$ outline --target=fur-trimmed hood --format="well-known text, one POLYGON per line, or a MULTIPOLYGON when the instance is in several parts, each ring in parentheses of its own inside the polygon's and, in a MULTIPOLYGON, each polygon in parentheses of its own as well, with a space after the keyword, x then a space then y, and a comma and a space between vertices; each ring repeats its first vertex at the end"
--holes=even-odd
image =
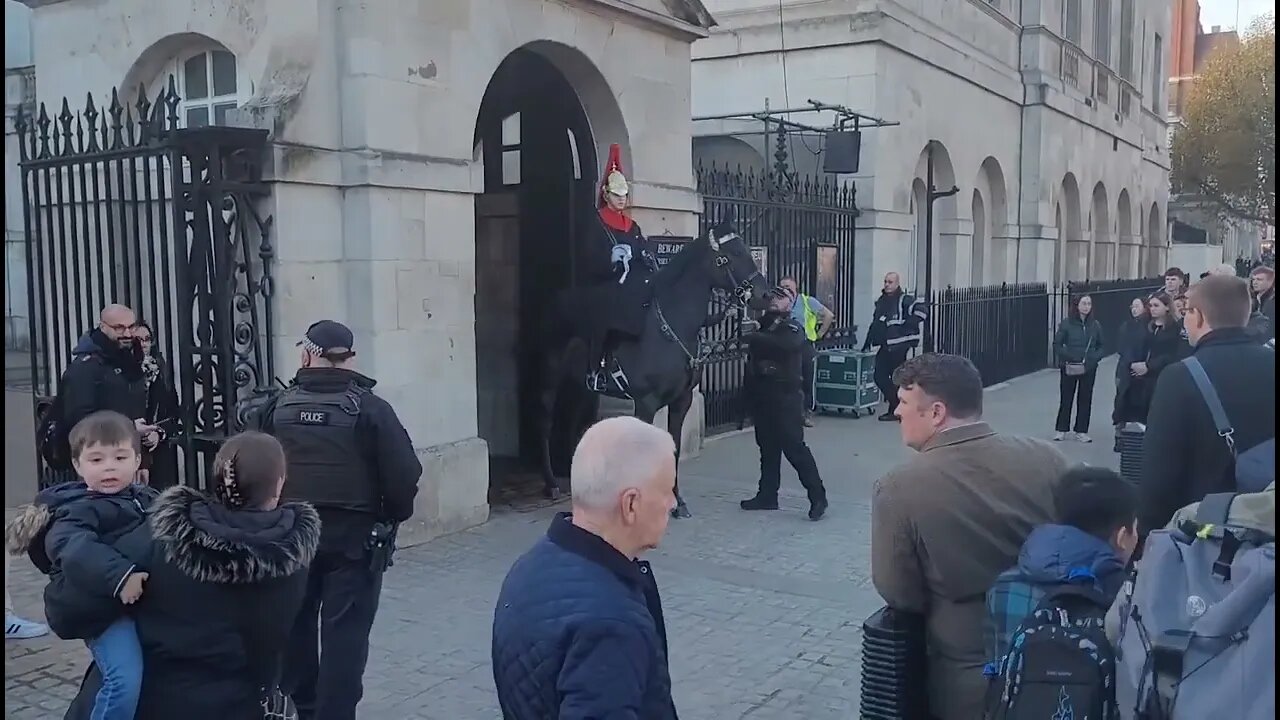
POLYGON ((320 520, 315 510, 305 503, 286 503, 271 511, 232 510, 187 486, 174 486, 163 492, 151 509, 152 536, 167 561, 186 575, 197 581, 224 584, 247 584, 289 576, 307 567, 314 557, 320 537, 320 520))

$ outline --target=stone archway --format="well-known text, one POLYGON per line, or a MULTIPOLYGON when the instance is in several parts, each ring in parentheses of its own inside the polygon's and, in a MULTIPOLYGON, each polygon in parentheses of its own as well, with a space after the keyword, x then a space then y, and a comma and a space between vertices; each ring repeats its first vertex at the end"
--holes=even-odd
POLYGON ((1062 274, 1057 280, 1080 281, 1087 279, 1089 252, 1088 241, 1083 235, 1081 222, 1082 217, 1079 185, 1073 173, 1067 173, 1064 177, 1060 190, 1059 251, 1062 262, 1062 274))
POLYGON ((1105 185, 1099 181, 1094 187, 1092 194, 1090 217, 1091 249, 1091 264, 1089 278, 1096 280, 1111 279, 1115 262, 1115 240, 1111 231, 1110 211, 1105 185))
POLYGON ((1141 237, 1134 232, 1132 203, 1127 189, 1122 189, 1117 202, 1117 218, 1116 229, 1118 246, 1117 277, 1123 279, 1136 278, 1139 272, 1140 264, 1141 237))
MULTIPOLYGON (((481 102, 474 134, 474 159, 482 169, 483 190, 476 198, 476 291, 475 295, 478 435, 489 444, 491 503, 500 505, 509 492, 521 495, 541 487, 534 479, 540 451, 538 429, 544 314, 558 291, 581 281, 584 249, 593 225, 600 158, 606 157, 610 141, 623 147, 624 169, 629 169, 626 131, 611 93, 589 59, 574 49, 551 42, 537 42, 512 51, 495 70, 481 102), (596 129, 610 128, 603 139, 596 129)), ((552 449, 557 465, 566 467, 572 450, 570 422, 555 423, 566 431, 552 449)))
POLYGON ((1145 267, 1147 277, 1154 277, 1160 275, 1163 271, 1165 243, 1166 232, 1159 205, 1153 202, 1147 216, 1146 230, 1145 267))
MULTIPOLYGON (((926 216, 928 164, 931 156, 933 165, 933 181, 935 190, 944 191, 956 186, 956 176, 950 153, 941 142, 931 140, 920 153, 913 182, 913 199, 915 203, 918 230, 915 234, 913 253, 916 265, 914 276, 918 279, 916 285, 923 292, 927 242, 924 225, 926 216)), ((933 208, 933 270, 932 287, 936 289, 956 284, 960 241, 958 225, 958 199, 954 195, 935 201, 933 208)))
POLYGON ((982 281, 989 285, 1010 281, 1009 268, 1017 262, 1011 257, 1016 251, 1015 240, 1008 237, 1008 207, 1006 183, 1001 166, 994 157, 988 156, 982 163, 975 182, 975 191, 981 193, 983 204, 983 216, 981 223, 977 216, 973 215, 973 254, 975 266, 974 278, 977 283, 980 260, 982 281))

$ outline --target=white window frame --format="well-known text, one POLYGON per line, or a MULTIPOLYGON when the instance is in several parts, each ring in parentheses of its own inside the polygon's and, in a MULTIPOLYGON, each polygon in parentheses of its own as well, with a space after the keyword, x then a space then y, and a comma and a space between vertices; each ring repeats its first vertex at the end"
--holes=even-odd
POLYGON ((239 58, 227 48, 214 43, 203 43, 186 49, 175 57, 165 73, 164 83, 170 74, 175 77, 178 93, 181 100, 178 109, 179 127, 187 127, 187 110, 198 108, 207 108, 209 121, 208 126, 215 125, 215 107, 233 102, 240 108, 252 95, 252 84, 239 58), (213 52, 228 52, 235 62, 236 74, 236 93, 213 96, 213 52), (185 66, 188 61, 200 55, 206 56, 206 79, 209 96, 192 100, 187 98, 185 66))

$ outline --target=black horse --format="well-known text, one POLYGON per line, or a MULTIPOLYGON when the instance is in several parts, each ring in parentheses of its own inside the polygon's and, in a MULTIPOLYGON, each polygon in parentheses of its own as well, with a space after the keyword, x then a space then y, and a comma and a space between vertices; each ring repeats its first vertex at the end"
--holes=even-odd
MULTIPOLYGON (((611 354, 625 375, 625 396, 634 402, 634 416, 650 424, 661 409, 668 410, 667 427, 675 443, 678 466, 683 422, 692 404, 693 390, 699 379, 699 331, 708 323, 707 310, 714 290, 728 291, 735 306, 762 307, 768 290, 744 240, 725 223, 686 244, 650 281, 651 290, 644 330, 638 338, 625 340, 613 346, 611 354)), ((562 385, 582 384, 590 365, 583 329, 574 327, 573 304, 581 299, 573 289, 561 294, 553 311, 555 329, 547 344, 546 373, 542 383, 541 432, 542 466, 546 494, 552 498, 560 493, 551 458, 552 437, 562 385)), ((595 419, 599 398, 584 391, 576 396, 586 398, 558 416, 571 424, 575 436, 595 419)), ((676 483, 675 517, 689 517, 689 512, 676 483)))

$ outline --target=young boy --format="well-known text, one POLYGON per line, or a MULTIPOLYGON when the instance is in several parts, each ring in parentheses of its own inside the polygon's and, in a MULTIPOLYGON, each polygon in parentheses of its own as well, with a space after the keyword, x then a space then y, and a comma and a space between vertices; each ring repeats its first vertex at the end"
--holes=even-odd
POLYGON ((991 659, 997 663, 1008 653, 1012 635, 1037 608, 1045 596, 1055 588, 1066 584, 1085 583, 1099 593, 1109 606, 1120 590, 1125 578, 1125 569, 1138 541, 1136 527, 1137 493, 1134 485, 1110 469, 1082 466, 1067 470, 1054 487, 1054 496, 1058 523, 1035 527, 1023 544, 1017 565, 1001 574, 987 594, 988 611, 987 642, 991 659))
POLYGON ((41 491, 33 505, 9 525, 10 550, 26 550, 36 566, 50 577, 44 595, 47 621, 59 638, 84 640, 104 678, 91 716, 93 720, 129 720, 134 717, 142 680, 142 656, 134 625, 123 608, 140 600, 147 574, 126 556, 146 557, 146 509, 157 495, 153 490, 135 483, 141 459, 139 434, 133 421, 116 412, 100 411, 83 418, 70 432, 69 441, 74 467, 83 481, 61 484, 41 491))

